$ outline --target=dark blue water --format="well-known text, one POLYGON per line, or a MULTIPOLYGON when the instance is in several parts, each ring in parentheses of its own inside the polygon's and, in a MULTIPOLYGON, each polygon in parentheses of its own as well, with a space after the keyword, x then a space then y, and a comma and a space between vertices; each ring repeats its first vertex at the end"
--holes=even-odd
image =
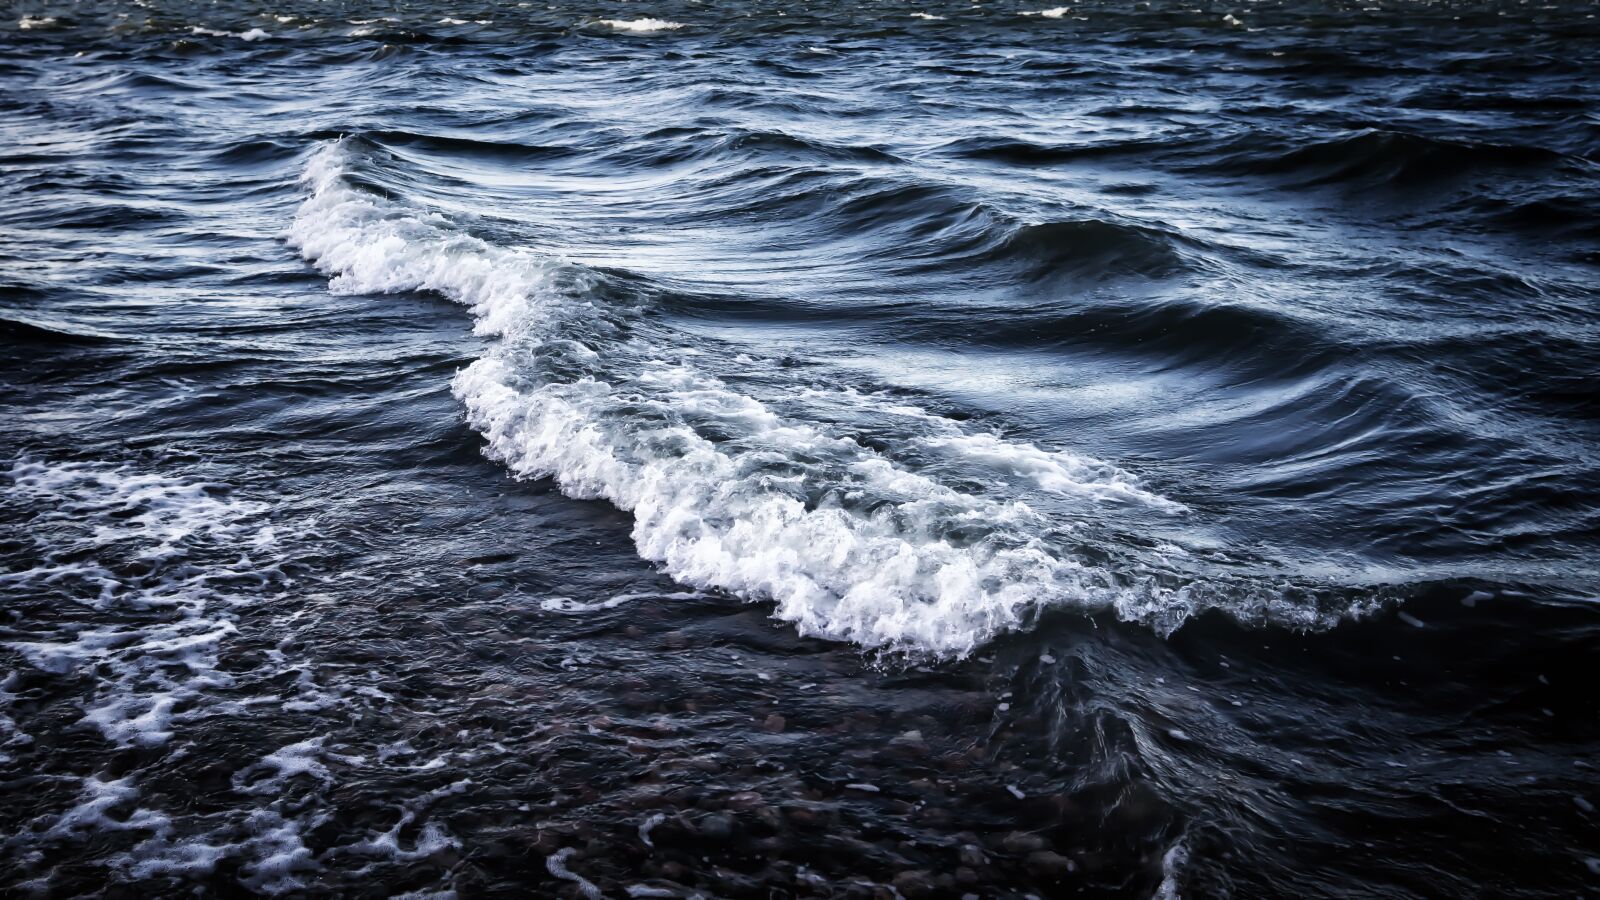
POLYGON ((1583 3, 963 3, 276 4, 274 8, 159 2, 6 5, 0 36, 0 796, 0 894, 845 897, 1584 896, 1600 890, 1600 705, 1591 686, 1600 661, 1600 18, 1583 3))

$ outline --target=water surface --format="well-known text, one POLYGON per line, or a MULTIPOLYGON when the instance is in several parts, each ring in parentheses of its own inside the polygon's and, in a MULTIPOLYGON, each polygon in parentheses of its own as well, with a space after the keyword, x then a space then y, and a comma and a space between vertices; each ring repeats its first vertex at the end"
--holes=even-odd
POLYGON ((118 885, 132 893, 593 896, 1572 896, 1600 887, 1596 774, 1597 364, 1600 360, 1600 29, 1589 4, 1090 3, 664 3, 532 4, 12 4, 0 31, 0 400, 5 418, 0 515, 0 891, 70 896, 118 885))

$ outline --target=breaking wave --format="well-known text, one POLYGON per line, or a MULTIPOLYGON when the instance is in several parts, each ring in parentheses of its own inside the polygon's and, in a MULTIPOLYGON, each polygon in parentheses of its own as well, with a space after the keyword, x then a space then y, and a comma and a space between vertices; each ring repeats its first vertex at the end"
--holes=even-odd
MULTIPOLYGON (((1044 607, 1106 610, 1168 630, 1199 609, 1222 606, 1243 617, 1275 617, 1276 592, 1233 584, 1225 593, 1162 568, 1163 554, 1096 546, 1078 533, 1083 523, 1172 523, 1187 510, 1113 464, 984 432, 882 393, 825 391, 789 383, 763 389, 750 370, 772 369, 743 354, 702 352, 684 337, 629 311, 606 274, 529 250, 506 248, 470 235, 444 218, 356 188, 354 150, 343 141, 321 145, 303 175, 309 191, 286 237, 342 293, 432 291, 472 308, 478 334, 495 339, 486 354, 457 374, 453 386, 471 425, 487 439, 486 453, 520 478, 551 478, 569 497, 605 500, 634 515, 632 537, 639 553, 682 583, 775 604, 775 614, 809 634, 871 647, 963 656, 998 634, 1024 626, 1044 607), (876 424, 873 434, 858 432, 826 412, 831 401, 876 424)), ((1294 624, 1312 624, 1313 613, 1287 609, 1294 624)))

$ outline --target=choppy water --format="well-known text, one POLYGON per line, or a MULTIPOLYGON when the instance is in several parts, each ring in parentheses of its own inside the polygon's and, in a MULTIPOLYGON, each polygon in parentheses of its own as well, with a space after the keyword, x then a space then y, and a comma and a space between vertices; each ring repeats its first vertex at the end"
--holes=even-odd
POLYGON ((1574 896, 1600 891, 1600 710, 1591 685, 1599 661, 1600 23, 1591 4, 1088 3, 590 4, 8 4, 0 33, 0 402, 7 425, 0 450, 0 893, 284 893, 629 896, 1574 896))

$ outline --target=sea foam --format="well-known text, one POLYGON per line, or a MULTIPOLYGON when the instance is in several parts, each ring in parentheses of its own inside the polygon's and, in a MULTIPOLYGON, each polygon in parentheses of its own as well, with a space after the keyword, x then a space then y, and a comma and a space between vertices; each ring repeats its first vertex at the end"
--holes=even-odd
POLYGON ((31 568, 0 574, 0 590, 30 591, 44 587, 67 594, 86 606, 131 614, 59 629, 25 629, 5 643, 39 670, 57 675, 91 673, 98 685, 84 704, 83 720, 119 746, 156 746, 171 739, 182 708, 195 709, 207 694, 231 684, 232 677, 216 668, 221 645, 236 632, 234 609, 250 599, 227 586, 238 581, 264 584, 281 577, 267 504, 231 496, 222 485, 118 467, 24 459, 3 474, 16 501, 41 507, 30 523, 40 561, 31 568), (212 557, 204 566, 197 562, 197 553, 212 557))

